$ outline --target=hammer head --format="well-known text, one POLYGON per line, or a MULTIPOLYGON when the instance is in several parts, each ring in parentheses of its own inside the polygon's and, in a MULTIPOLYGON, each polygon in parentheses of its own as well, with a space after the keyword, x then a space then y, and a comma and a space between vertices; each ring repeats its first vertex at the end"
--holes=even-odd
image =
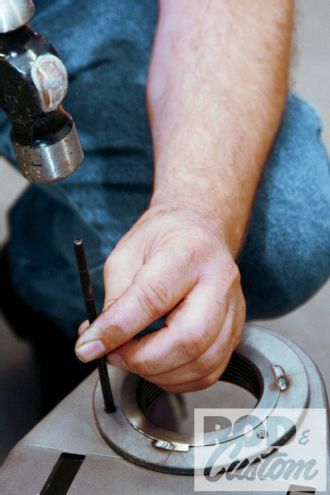
POLYGON ((68 78, 66 69, 55 50, 46 38, 35 33, 24 22, 33 15, 34 7, 32 2, 20 0, 0 1, 0 105, 7 114, 12 124, 11 140, 21 172, 30 182, 51 183, 62 179, 72 174, 80 165, 83 159, 83 153, 74 123, 70 115, 66 113, 61 105, 68 88, 68 78))

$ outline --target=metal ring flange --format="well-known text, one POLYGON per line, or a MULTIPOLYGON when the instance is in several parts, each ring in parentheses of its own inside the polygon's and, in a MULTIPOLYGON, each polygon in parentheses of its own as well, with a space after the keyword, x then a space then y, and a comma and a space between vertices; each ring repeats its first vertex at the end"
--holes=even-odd
MULTIPOLYGON (((105 413, 99 382, 96 387, 94 397, 94 412, 99 429, 106 442, 118 453, 130 461, 157 471, 179 474, 194 474, 194 468, 198 470, 199 466, 194 466, 194 454, 197 449, 203 449, 203 454, 211 456, 215 445, 224 442, 230 447, 237 437, 246 433, 248 427, 257 436, 262 430, 264 420, 278 409, 297 409, 296 422, 300 422, 300 410, 308 406, 309 394, 308 376, 302 362, 288 341, 272 332, 247 325, 244 331, 242 340, 236 351, 238 355, 251 362, 259 374, 262 382, 261 395, 255 409, 250 412, 257 420, 253 423, 246 417, 235 431, 235 436, 229 439, 226 430, 207 433, 196 440, 192 435, 182 435, 162 428, 150 422, 142 412, 137 399, 137 388, 141 378, 112 367, 109 369, 117 410, 113 415, 105 413)), ((288 439, 293 432, 283 431, 280 438, 267 439, 274 444, 288 439)), ((219 468, 230 464, 231 459, 223 457, 219 468)), ((255 457, 260 453, 260 446, 250 453, 255 457)))

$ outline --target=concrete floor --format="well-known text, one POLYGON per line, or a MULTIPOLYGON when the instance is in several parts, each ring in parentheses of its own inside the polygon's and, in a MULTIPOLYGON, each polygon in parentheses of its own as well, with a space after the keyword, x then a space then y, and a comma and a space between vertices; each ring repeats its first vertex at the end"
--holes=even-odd
MULTIPOLYGON (((330 1, 324 0, 313 2, 309 0, 299 0, 297 4, 297 12, 296 47, 293 65, 292 84, 295 91, 300 95, 312 101, 319 109, 325 124, 324 138, 330 151, 330 99, 329 95, 330 61, 327 47, 330 45, 330 1)), ((14 338, 0 316, 0 462, 8 450, 32 425, 38 416, 38 388, 35 384, 35 372, 29 347, 24 343, 14 338)), ((315 297, 295 312, 278 319, 262 322, 263 326, 279 331, 297 343, 312 356, 320 368, 330 394, 329 324, 330 318, 330 283, 328 283, 315 297)), ((25 181, 1 159, 0 168, 1 181, 0 186, 0 243, 6 236, 5 213, 18 195, 26 185, 25 181)))

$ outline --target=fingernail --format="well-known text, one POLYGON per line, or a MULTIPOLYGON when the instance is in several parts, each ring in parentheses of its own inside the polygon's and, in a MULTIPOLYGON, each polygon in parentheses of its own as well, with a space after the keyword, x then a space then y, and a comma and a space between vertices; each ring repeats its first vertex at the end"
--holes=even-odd
POLYGON ((81 347, 86 344, 90 343, 91 342, 98 341, 99 337, 100 328, 94 323, 93 324, 88 326, 80 335, 79 343, 81 347))
POLYGON ((78 357, 81 361, 86 362, 86 363, 96 359, 101 356, 103 355, 106 350, 106 347, 101 340, 96 340, 91 342, 87 343, 76 349, 76 353, 78 357))
POLYGON ((126 364, 124 360, 119 354, 113 353, 108 356, 107 361, 112 365, 122 369, 127 370, 129 369, 126 364))

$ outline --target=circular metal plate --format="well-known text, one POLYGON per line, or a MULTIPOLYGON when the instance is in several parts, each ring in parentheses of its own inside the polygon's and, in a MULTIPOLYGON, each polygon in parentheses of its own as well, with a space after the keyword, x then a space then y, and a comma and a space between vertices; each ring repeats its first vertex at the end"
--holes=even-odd
MULTIPOLYGON (((193 433, 177 433, 174 428, 166 429, 150 421, 144 412, 139 395, 146 382, 137 376, 109 366, 109 369, 117 410, 114 414, 107 414, 104 409, 100 387, 97 383, 94 398, 94 410, 97 423, 103 437, 116 452, 131 461, 149 468, 160 471, 179 474, 194 474, 194 450, 199 449, 211 454, 214 444, 234 442, 237 437, 250 433, 257 435, 263 428, 263 422, 278 409, 294 408, 298 410, 307 407, 309 396, 308 378, 302 362, 288 341, 272 332, 246 325, 241 342, 236 351, 238 357, 255 370, 254 380, 257 376, 260 384, 260 395, 258 403, 249 416, 241 419, 235 431, 235 435, 228 439, 228 431, 224 429, 209 432, 199 437, 194 437, 193 433)), ((238 365, 229 372, 225 372, 224 377, 229 380, 249 387, 253 378, 246 373, 246 384, 238 365)), ((157 387, 151 384, 146 388, 150 401, 157 395, 157 387)), ((220 467, 230 463, 230 459, 223 456, 220 467)), ((286 439, 291 435, 290 431, 282 431, 281 438, 286 439)), ((268 439, 272 444, 279 443, 279 438, 268 439)), ((258 455, 260 448, 260 444, 251 454, 258 455)), ((298 423, 300 412, 296 418, 298 423)))
MULTIPOLYGON (((121 402, 123 410, 128 420, 132 426, 142 433, 155 440, 163 439, 170 442, 175 445, 181 445, 181 448, 185 450, 192 446, 213 445, 221 442, 228 438, 229 433, 227 427, 217 432, 212 432, 206 433, 198 438, 191 433, 189 434, 184 434, 165 429, 151 422, 145 414, 141 414, 141 408, 137 399, 137 392, 142 380, 137 375, 127 374, 123 383, 121 394, 121 402)), ((247 358, 253 363, 258 363, 257 371, 262 385, 270 382, 273 378, 271 369, 263 356, 255 349, 248 346, 242 346, 240 350, 239 356, 247 358)), ((263 411, 263 420, 266 416, 266 411, 270 412, 276 405, 279 399, 279 389, 275 388, 268 390, 267 394, 262 393, 257 408, 263 411)), ((250 419, 246 418, 239 426, 236 430, 236 438, 249 430, 247 428, 257 427, 261 421, 252 425, 250 419)), ((157 394, 158 388, 150 384, 157 394)))

